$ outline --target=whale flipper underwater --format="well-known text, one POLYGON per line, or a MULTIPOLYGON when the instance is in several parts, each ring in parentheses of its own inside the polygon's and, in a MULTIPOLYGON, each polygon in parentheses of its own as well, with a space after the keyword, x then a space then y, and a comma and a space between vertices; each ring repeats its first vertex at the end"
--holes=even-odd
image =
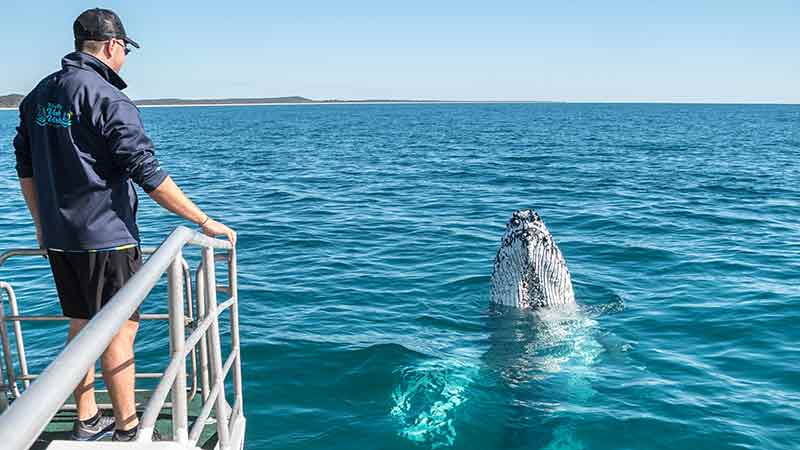
POLYGON ((502 242, 495 259, 491 282, 491 299, 493 303, 520 308, 534 308, 575 304, 575 298, 569 271, 563 256, 551 234, 538 214, 534 210, 527 209, 514 212, 506 227, 502 242))

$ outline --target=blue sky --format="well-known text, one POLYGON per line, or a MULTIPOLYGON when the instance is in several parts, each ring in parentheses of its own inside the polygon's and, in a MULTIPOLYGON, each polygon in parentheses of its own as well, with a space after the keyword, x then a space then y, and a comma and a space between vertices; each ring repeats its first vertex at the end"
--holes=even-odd
POLYGON ((0 48, 5 56, 0 76, 0 93, 27 93, 43 76, 58 69, 60 58, 72 49, 72 21, 82 10, 97 6, 113 9, 120 15, 130 35, 143 46, 130 55, 121 75, 130 85, 126 93, 134 99, 162 97, 205 98, 301 95, 318 99, 338 98, 351 99, 376 98, 409 99, 717 102, 800 102, 800 1, 561 1, 386 1, 160 1, 146 0, 105 2, 4 0, 0 22, 0 48))

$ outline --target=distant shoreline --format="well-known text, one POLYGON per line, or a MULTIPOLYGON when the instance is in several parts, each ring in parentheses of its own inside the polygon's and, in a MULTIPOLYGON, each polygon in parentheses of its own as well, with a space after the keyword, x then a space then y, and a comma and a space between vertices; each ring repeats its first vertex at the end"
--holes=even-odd
MULTIPOLYGON (((142 104, 136 101, 133 102, 138 108, 178 107, 215 107, 238 106, 283 106, 340 105, 382 105, 405 104, 519 104, 560 104, 569 102, 543 101, 465 101, 452 100, 444 101, 422 100, 368 100, 346 101, 311 101, 289 102, 280 101, 254 102, 216 102, 204 103, 200 102, 174 103, 155 103, 151 101, 142 104)), ((19 106, 2 106, 0 110, 17 110, 19 106)))
POLYGON ((336 105, 381 105, 404 104, 512 104, 551 103, 567 103, 565 102, 516 101, 416 101, 412 100, 404 101, 388 101, 377 100, 373 101, 325 101, 303 102, 275 102, 253 103, 199 103, 177 104, 152 104, 136 105, 140 108, 169 107, 193 107, 197 106, 210 107, 237 106, 281 106, 285 105, 292 106, 336 105))
MULTIPOLYGON (((139 104, 134 101, 138 108, 190 107, 218 107, 241 106, 302 106, 325 105, 382 105, 405 104, 540 104, 551 103, 549 104, 564 103, 568 102, 515 101, 415 101, 411 100, 407 101, 383 101, 377 100, 375 101, 324 101, 302 102, 274 102, 252 103, 194 103, 172 104, 167 103, 161 104, 139 104)), ((0 110, 17 110, 19 107, 0 107, 0 110)))
MULTIPOLYGON (((559 101, 538 101, 474 100, 470 101, 448 100, 437 101, 425 100, 365 100, 363 101, 312 101, 290 102, 261 102, 229 103, 220 102, 208 103, 152 103, 140 104, 134 101, 138 108, 212 107, 271 106, 301 106, 324 105, 371 105, 416 104, 433 105, 440 104, 444 105, 457 104, 573 104, 577 105, 586 104, 631 105, 676 105, 699 106, 705 105, 714 106, 800 106, 800 103, 715 103, 663 102, 622 102, 606 101, 602 102, 596 101, 591 102, 559 101)), ((18 111, 18 106, 0 106, 0 111, 18 111)))

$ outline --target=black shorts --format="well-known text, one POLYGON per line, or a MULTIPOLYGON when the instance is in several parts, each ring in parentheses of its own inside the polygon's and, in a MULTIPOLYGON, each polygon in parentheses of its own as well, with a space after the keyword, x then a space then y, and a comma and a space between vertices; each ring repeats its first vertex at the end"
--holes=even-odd
MULTIPOLYGON (((141 252, 138 246, 127 249, 80 253, 52 251, 48 249, 48 256, 63 313, 67 317, 79 319, 90 319, 113 297, 141 266, 141 252)), ((129 320, 139 321, 138 307, 129 320)))

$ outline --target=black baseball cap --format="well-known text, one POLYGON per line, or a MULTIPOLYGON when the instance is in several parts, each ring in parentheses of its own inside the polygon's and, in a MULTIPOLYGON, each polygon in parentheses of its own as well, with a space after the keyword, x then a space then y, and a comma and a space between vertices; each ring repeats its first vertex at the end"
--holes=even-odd
POLYGON ((140 48, 139 44, 128 37, 120 19, 113 11, 107 9, 95 8, 84 11, 78 16, 73 25, 74 36, 77 41, 91 40, 100 41, 108 40, 113 38, 120 39, 136 48, 140 48))

